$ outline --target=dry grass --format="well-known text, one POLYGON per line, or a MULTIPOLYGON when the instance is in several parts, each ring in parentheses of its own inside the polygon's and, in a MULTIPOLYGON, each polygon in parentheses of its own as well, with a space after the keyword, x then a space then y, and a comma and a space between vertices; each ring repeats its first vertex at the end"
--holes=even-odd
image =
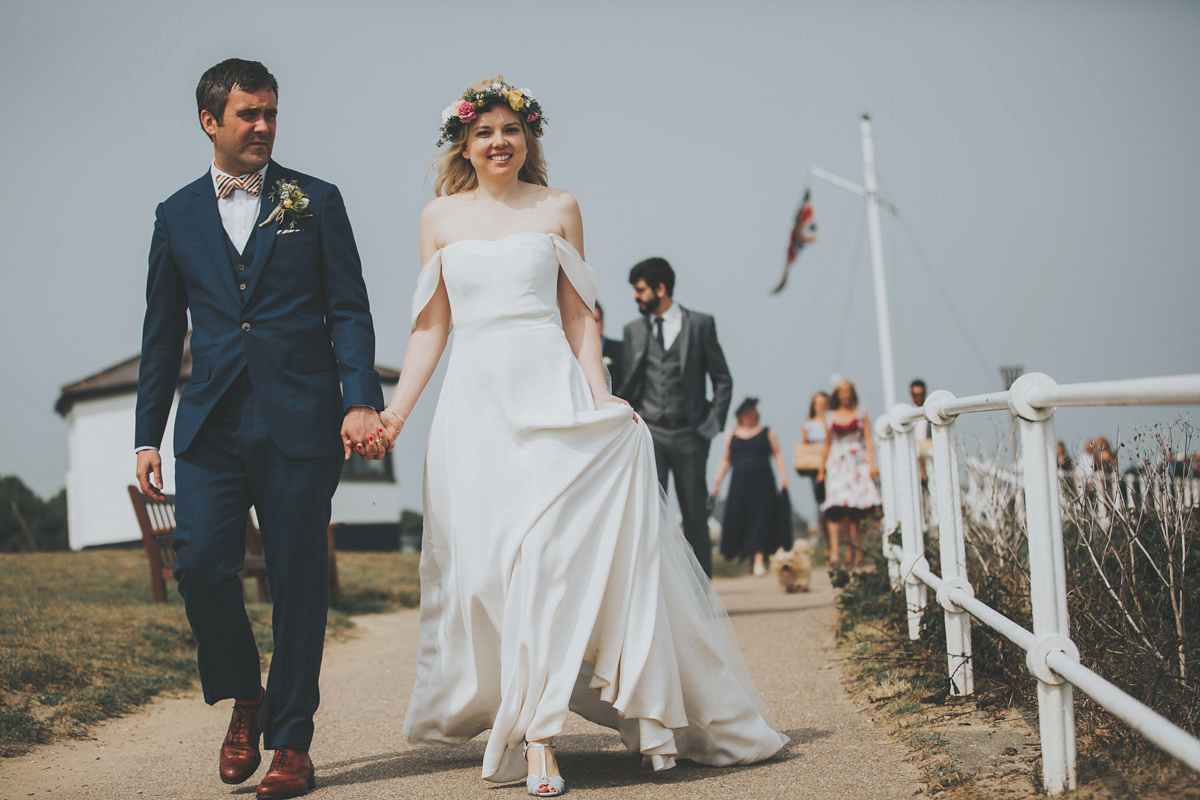
POLYGON ((913 750, 915 760, 932 792, 937 793, 970 783, 971 776, 963 772, 948 753, 948 741, 936 728, 937 717, 928 713, 929 696, 937 694, 945 679, 931 667, 920 643, 910 642, 904 632, 903 600, 899 594, 890 591, 877 538, 867 544, 869 559, 877 562, 875 569, 839 577, 845 583, 839 598, 839 653, 847 665, 847 689, 859 704, 869 710, 876 722, 881 723, 913 750))
MULTIPOLYGON (((982 670, 981 654, 1016 650, 980 624, 975 626, 976 696, 957 701, 946 698, 946 666, 940 607, 927 608, 919 641, 908 640, 903 595, 890 590, 881 556, 874 552, 875 570, 848 576, 839 599, 839 654, 846 664, 847 689, 865 711, 913 750, 913 760, 923 772, 931 794, 950 800, 1009 800, 1042 797, 1036 714, 1031 703, 1022 701, 1022 692, 982 670)), ((1105 712, 1099 712, 1082 693, 1076 693, 1078 789, 1070 795, 1081 800, 1200 800, 1200 781, 1189 769, 1169 760, 1131 757, 1118 763, 1107 752, 1108 741, 1118 733, 1128 733, 1105 712)))
MULTIPOLYGON (((0 756, 12 756, 61 736, 79 736, 96 721, 132 711, 163 691, 190 688, 196 681, 195 645, 174 585, 169 587, 167 603, 153 604, 145 558, 140 550, 105 550, 70 553, 0 555, 0 701, 0 756)), ((343 553, 338 560, 344 600, 329 616, 329 635, 336 636, 353 625, 347 615, 415 606, 419 598, 416 555, 389 553, 343 553)), ((271 650, 270 605, 258 602, 251 590, 247 606, 264 660, 271 650)))

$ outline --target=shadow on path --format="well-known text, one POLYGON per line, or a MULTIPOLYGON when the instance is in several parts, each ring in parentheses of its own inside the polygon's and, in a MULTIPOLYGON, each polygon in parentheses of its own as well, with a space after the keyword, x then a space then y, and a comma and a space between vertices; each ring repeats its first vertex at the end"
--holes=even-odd
MULTIPOLYGON (((757 765, 739 765, 724 767, 705 766, 681 759, 674 769, 656 773, 643 766, 641 758, 623 750, 597 750, 601 737, 595 734, 569 734, 556 737, 556 751, 565 774, 570 776, 571 786, 576 789, 612 789, 642 785, 652 780, 655 784, 683 784, 755 769, 757 765)), ((463 770, 478 772, 483 757, 484 741, 479 739, 451 749, 427 747, 380 754, 325 764, 318 778, 321 787, 362 785, 423 775, 430 776, 443 772, 463 770)), ((801 747, 832 735, 831 729, 799 728, 785 731, 790 741, 778 754, 764 763, 780 763, 804 757, 801 747)), ((235 790, 237 794, 253 792, 252 787, 235 790)), ((498 787, 515 785, 513 784, 483 784, 498 787)))

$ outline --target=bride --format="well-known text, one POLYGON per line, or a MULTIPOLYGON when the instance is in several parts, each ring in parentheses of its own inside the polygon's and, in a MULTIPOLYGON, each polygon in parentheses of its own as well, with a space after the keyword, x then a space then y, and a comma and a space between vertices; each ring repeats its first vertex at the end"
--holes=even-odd
POLYGON ((382 415, 390 448, 439 361, 453 327, 455 339, 426 450, 418 667, 403 733, 412 744, 457 745, 489 729, 482 777, 502 783, 525 777, 529 794, 554 797, 566 790, 550 745, 570 711, 618 730, 625 745, 656 769, 670 768, 678 756, 713 765, 748 764, 769 758, 788 740, 769 723, 720 602, 675 523, 669 520, 657 480, 650 434, 626 402, 609 393, 592 309, 596 296, 595 275, 583 259, 583 220, 570 193, 549 187, 540 143, 545 119, 537 99, 497 78, 476 84, 443 113, 435 197, 423 211, 420 229, 422 268, 413 302, 413 325, 397 390, 382 415))

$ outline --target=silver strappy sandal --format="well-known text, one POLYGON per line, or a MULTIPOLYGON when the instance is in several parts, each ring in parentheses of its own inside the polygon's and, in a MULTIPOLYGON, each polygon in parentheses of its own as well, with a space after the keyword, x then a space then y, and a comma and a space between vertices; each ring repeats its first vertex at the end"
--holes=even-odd
POLYGON ((526 782, 528 794, 537 797, 555 797, 565 793, 565 780, 561 775, 548 777, 547 772, 546 748, 553 746, 548 744, 526 743, 525 748, 526 753, 530 748, 541 748, 541 774, 528 776, 526 782))

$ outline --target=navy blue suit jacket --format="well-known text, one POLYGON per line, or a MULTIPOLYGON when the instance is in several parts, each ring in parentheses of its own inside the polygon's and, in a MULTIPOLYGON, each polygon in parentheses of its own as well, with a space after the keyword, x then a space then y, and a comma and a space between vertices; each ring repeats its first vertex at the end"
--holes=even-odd
POLYGON ((343 452, 339 429, 346 409, 358 405, 383 408, 382 389, 374 366, 375 338, 360 261, 342 198, 334 185, 270 162, 266 173, 259 222, 275 207, 266 195, 281 177, 297 182, 309 199, 308 216, 297 220, 297 231, 283 234, 278 220, 257 229, 252 263, 240 274, 232 262, 209 171, 158 205, 150 253, 136 420, 135 447, 160 446, 175 393, 190 311, 192 372, 180 399, 174 435, 175 455, 186 453, 216 402, 244 369, 264 412, 271 439, 290 458, 310 458, 343 452))

